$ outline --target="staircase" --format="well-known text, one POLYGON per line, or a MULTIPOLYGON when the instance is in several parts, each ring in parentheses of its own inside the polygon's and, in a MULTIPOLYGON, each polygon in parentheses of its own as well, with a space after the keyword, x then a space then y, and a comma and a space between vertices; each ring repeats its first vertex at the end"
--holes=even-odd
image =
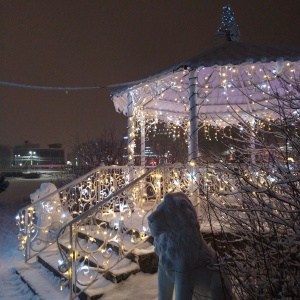
POLYGON ((18 239, 20 243, 18 249, 23 251, 27 265, 15 271, 38 298, 47 300, 49 296, 49 290, 56 290, 55 299, 98 299, 104 294, 109 293, 115 285, 125 280, 133 274, 140 272, 154 274, 157 270, 158 259, 154 251, 153 240, 150 234, 147 220, 148 216, 162 200, 163 195, 169 192, 182 191, 197 199, 198 193, 206 188, 208 182, 206 169, 201 170, 187 165, 176 164, 172 165, 159 165, 155 167, 121 166, 100 167, 75 180, 69 184, 39 199, 35 202, 20 210, 16 218, 19 229, 18 239))
MULTIPOLYGON (((61 259, 60 253, 57 245, 54 243, 37 255, 33 262, 16 269, 16 272, 27 285, 35 295, 42 299, 49 300, 49 293, 51 290, 51 298, 60 299, 69 299, 71 292, 68 285, 64 286, 64 282, 67 282, 68 277, 59 271, 57 262, 61 259)), ((125 258, 108 271, 99 275, 92 285, 87 287, 77 284, 75 289, 78 299, 91 300, 99 299, 106 293, 113 289, 115 284, 127 279, 131 275, 141 272, 154 274, 157 270, 158 259, 154 251, 151 239, 148 240, 137 247, 125 258)), ((112 247, 114 253, 112 253, 113 260, 117 260, 120 250, 116 247, 112 247)), ((83 233, 80 237, 80 243, 85 244, 88 237, 83 233)), ((67 249, 67 240, 61 239, 60 246, 67 249)), ((104 242, 97 239, 97 243, 104 242)))
POLYGON ((98 299, 116 284, 127 279, 130 275, 141 272, 154 274, 157 270, 158 259, 154 251, 153 240, 149 233, 147 222, 147 217, 161 201, 164 188, 161 184, 163 172, 162 165, 148 170, 140 167, 100 167, 60 189, 47 195, 21 210, 16 218, 20 231, 18 238, 20 242, 19 249, 23 251, 27 265, 16 270, 16 272, 38 298, 47 300, 49 296, 49 290, 57 290, 56 299, 98 299))

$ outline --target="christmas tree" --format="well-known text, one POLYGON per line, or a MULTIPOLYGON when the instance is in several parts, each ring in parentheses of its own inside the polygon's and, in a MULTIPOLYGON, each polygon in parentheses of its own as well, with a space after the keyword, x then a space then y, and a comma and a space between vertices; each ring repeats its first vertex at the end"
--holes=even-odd
POLYGON ((235 21, 233 12, 232 12, 229 4, 225 6, 224 5, 223 10, 221 24, 218 29, 216 33, 217 36, 222 38, 225 37, 227 41, 238 41, 240 36, 240 32, 239 31, 238 26, 235 21))

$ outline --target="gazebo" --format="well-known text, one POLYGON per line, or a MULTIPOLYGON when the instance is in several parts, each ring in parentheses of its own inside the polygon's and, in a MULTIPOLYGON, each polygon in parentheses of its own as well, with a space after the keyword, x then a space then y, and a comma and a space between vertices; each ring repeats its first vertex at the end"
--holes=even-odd
POLYGON ((283 82, 293 82, 299 77, 300 67, 300 49, 291 47, 255 45, 236 41, 229 41, 195 57, 172 66, 146 78, 133 83, 113 92, 112 97, 116 110, 127 116, 128 120, 128 146, 129 164, 133 164, 133 159, 136 133, 140 131, 141 149, 141 165, 145 165, 145 129, 147 125, 160 121, 177 125, 187 126, 188 132, 189 162, 198 158, 198 143, 200 146, 202 141, 198 141, 198 126, 212 125, 221 128, 238 122, 239 118, 245 121, 254 122, 255 118, 267 120, 274 120, 277 116, 277 112, 273 108, 277 101, 272 94, 285 95, 288 85, 283 86, 283 82))

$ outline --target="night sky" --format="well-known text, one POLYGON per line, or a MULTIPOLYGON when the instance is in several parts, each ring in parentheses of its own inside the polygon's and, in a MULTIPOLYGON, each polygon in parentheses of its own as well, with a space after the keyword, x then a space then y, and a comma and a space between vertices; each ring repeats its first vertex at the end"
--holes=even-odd
MULTIPOLYGON (((300 46, 300 0, 242 0, 230 1, 208 0, 102 0, 95 1, 79 0, 34 0, 0 0, 0 81, 41 86, 79 87, 86 86, 104 86, 141 79, 215 46, 214 35, 221 21, 222 8, 226 3, 230 4, 241 33, 241 40, 248 43, 300 46)), ((0 145, 11 145, 22 144, 25 140, 45 146, 51 143, 61 143, 68 149, 77 139, 82 141, 100 136, 103 129, 111 129, 126 132, 126 118, 115 112, 114 105, 110 98, 111 88, 105 88, 82 91, 59 91, 28 89, 0 85, 0 145)))

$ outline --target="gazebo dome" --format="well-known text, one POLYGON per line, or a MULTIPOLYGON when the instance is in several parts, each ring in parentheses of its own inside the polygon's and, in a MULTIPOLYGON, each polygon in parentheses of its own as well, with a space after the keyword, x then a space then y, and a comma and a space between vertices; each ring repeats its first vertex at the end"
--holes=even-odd
POLYGON ((154 119, 168 122, 181 123, 189 119, 189 103, 191 92, 191 76, 194 77, 197 111, 199 121, 223 127, 237 119, 232 117, 233 112, 243 119, 249 118, 249 112, 260 118, 276 118, 276 113, 271 109, 274 104, 272 97, 275 93, 281 94, 286 93, 287 87, 283 83, 293 81, 299 74, 300 49, 295 47, 255 45, 241 42, 229 42, 204 52, 197 56, 172 66, 144 79, 132 83, 120 89, 113 92, 112 97, 116 110, 128 116, 128 94, 131 94, 133 103, 133 113, 137 120, 148 119, 154 119), (190 73, 195 72, 195 76, 190 73))

